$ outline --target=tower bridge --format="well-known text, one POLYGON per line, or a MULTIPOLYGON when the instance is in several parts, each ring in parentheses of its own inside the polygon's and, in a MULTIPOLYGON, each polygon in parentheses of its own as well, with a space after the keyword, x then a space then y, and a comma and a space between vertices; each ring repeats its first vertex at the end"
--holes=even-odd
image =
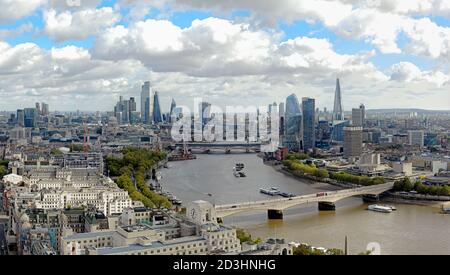
POLYGON ((218 217, 221 218, 231 215, 246 212, 262 210, 268 210, 268 219, 282 219, 283 215, 282 211, 289 208, 302 204, 318 202, 319 206, 319 210, 334 210, 336 202, 343 199, 354 196, 364 196, 377 197, 382 193, 392 189, 394 184, 393 182, 383 184, 347 189, 343 190, 322 192, 313 194, 304 195, 288 198, 280 198, 256 201, 231 204, 219 205, 214 206, 218 217))

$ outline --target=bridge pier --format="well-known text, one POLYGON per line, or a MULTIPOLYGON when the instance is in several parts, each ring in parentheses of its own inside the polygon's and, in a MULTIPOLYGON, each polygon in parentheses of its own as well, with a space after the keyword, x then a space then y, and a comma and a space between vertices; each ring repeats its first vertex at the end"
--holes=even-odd
POLYGON ((335 211, 335 204, 331 202, 318 202, 318 210, 321 211, 335 211))
POLYGON ((378 195, 363 195, 362 198, 364 202, 378 202, 380 200, 380 196, 378 195))
POLYGON ((282 210, 278 210, 270 209, 268 211, 268 219, 283 219, 283 214, 282 210))

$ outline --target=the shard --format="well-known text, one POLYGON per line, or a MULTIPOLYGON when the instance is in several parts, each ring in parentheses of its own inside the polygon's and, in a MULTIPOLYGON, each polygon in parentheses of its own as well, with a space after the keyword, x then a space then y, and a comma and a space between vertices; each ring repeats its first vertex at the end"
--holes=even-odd
POLYGON ((335 120, 344 120, 344 115, 342 105, 342 99, 340 85, 339 78, 337 78, 336 83, 335 97, 334 101, 333 118, 335 120))

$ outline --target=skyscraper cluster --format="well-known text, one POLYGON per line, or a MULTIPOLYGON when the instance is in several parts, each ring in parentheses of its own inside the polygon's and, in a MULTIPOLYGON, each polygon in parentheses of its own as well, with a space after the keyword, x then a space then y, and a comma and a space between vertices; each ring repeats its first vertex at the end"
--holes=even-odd
MULTIPOLYGON (((286 98, 286 110, 280 115, 283 122, 280 132, 284 146, 288 147, 290 151, 301 151, 308 152, 313 151, 317 144, 322 147, 326 147, 332 142, 344 143, 343 150, 345 156, 354 156, 359 154, 362 149, 362 128, 365 123, 365 107, 362 103, 359 107, 352 110, 352 120, 346 120, 344 114, 340 81, 337 77, 334 100, 334 108, 330 117, 326 110, 322 113, 326 116, 324 121, 319 119, 320 112, 316 107, 315 99, 306 97, 302 99, 301 105, 295 93, 290 95, 286 98)), ((273 107, 273 103, 269 108, 273 107)))
POLYGON ((30 108, 18 109, 16 114, 12 114, 8 122, 10 125, 14 125, 20 127, 35 128, 40 120, 40 118, 45 117, 49 115, 49 105, 43 102, 41 103, 35 103, 35 108, 30 108))
POLYGON ((120 96, 119 100, 114 108, 114 115, 119 123, 124 124, 134 124, 138 123, 151 124, 156 124, 164 122, 170 122, 170 118, 177 106, 176 105, 175 100, 172 100, 170 108, 170 113, 166 115, 163 115, 159 97, 159 92, 153 92, 150 81, 145 81, 141 88, 140 101, 140 111, 137 110, 137 103, 134 97, 132 97, 128 100, 124 100, 122 96, 120 96))

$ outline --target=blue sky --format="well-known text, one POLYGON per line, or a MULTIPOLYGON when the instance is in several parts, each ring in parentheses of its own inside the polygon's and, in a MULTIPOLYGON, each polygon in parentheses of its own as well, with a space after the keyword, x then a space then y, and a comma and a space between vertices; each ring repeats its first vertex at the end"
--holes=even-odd
MULTIPOLYGON (((373 45, 363 40, 339 37, 332 31, 319 22, 312 23, 308 23, 304 20, 299 20, 288 23, 278 19, 278 23, 276 30, 283 33, 283 40, 294 39, 295 37, 302 36, 314 37, 327 39, 332 42, 335 51, 341 54, 354 54, 363 51, 369 51, 374 49, 373 45)), ((7 24, 0 25, 0 30, 13 30, 24 24, 31 23, 35 29, 17 36, 5 38, 5 41, 12 45, 28 42, 33 42, 43 48, 48 49, 70 45, 87 48, 91 48, 95 38, 91 37, 81 40, 71 40, 60 42, 52 41, 49 37, 44 34, 40 33, 44 26, 42 10, 38 10, 31 15, 7 24)), ((203 11, 196 9, 186 11, 172 12, 167 19, 181 28, 188 28, 194 19, 204 19, 210 17, 215 17, 233 20, 242 17, 244 18, 251 15, 251 11, 247 10, 234 10, 227 16, 220 16, 211 11, 203 11)), ((429 59, 403 53, 399 54, 388 54, 384 55, 378 54, 374 57, 370 59, 379 69, 386 70, 390 66, 400 61, 415 61, 416 65, 423 69, 432 69, 437 63, 429 59)), ((446 18, 438 16, 427 16, 434 22, 444 27, 450 27, 450 20, 446 18)), ((123 19, 116 24, 121 25, 128 26, 130 22, 126 18, 131 8, 125 7, 120 10, 123 19)), ((143 19, 161 19, 161 10, 157 8, 153 8, 143 19)), ((103 0, 97 7, 109 7, 113 8, 117 1, 113 0, 103 0)), ((407 45, 408 39, 400 33, 398 40, 400 46, 407 45)), ((419 19, 424 17, 418 16, 413 16, 413 18, 419 19)))

